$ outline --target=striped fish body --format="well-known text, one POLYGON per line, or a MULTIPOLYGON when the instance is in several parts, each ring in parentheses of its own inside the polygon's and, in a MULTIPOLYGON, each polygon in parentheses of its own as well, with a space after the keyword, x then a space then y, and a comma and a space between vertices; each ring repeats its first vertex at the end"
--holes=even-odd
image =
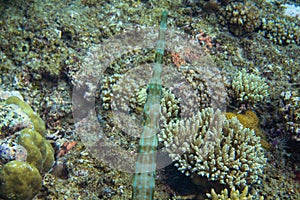
POLYGON ((142 134, 139 143, 138 153, 136 163, 136 167, 134 176, 133 181, 133 189, 132 200, 152 200, 154 195, 155 183, 156 161, 156 157, 158 142, 157 134, 159 130, 159 125, 160 111, 161 109, 160 104, 162 92, 161 73, 162 75, 162 64, 164 52, 165 37, 165 33, 167 24, 167 12, 162 12, 162 19, 159 34, 159 38, 157 44, 155 58, 155 62, 153 67, 152 76, 148 85, 147 92, 148 93, 147 100, 144 106, 144 113, 145 121, 142 134))

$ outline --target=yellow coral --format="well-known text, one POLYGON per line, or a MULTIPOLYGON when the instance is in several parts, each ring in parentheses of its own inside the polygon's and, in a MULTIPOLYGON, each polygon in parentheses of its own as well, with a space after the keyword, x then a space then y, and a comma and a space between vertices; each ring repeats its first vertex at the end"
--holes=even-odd
POLYGON ((230 112, 224 113, 228 120, 234 117, 238 117, 237 118, 244 127, 249 128, 254 130, 257 136, 261 137, 261 145, 266 149, 270 149, 271 145, 267 142, 266 136, 261 129, 259 125, 259 118, 256 114, 256 113, 250 110, 245 111, 245 113, 241 114, 230 112))
POLYGON ((252 111, 248 110, 243 114, 239 114, 231 112, 224 113, 228 119, 234 118, 232 117, 237 117, 237 118, 244 127, 256 130, 259 129, 259 119, 257 115, 252 111))

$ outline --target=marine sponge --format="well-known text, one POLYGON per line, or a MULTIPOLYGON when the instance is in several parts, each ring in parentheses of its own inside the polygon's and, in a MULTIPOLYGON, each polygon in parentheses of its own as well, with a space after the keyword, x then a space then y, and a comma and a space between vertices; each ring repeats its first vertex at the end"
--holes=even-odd
POLYGON ((238 102, 254 105, 259 102, 265 100, 267 96, 269 96, 268 90, 268 86, 265 79, 257 75, 247 73, 245 69, 242 70, 237 72, 234 77, 232 81, 232 88, 234 91, 238 102))
POLYGON ((42 178, 38 170, 27 162, 17 161, 11 161, 6 164, 0 169, 0 196, 5 199, 12 200, 30 200, 38 193, 42 186, 42 178))
POLYGON ((252 32, 261 25, 260 14, 258 8, 247 1, 246 2, 246 3, 237 2, 233 2, 229 3, 226 7, 220 10, 219 20, 222 25, 227 26, 228 26, 230 32, 235 35, 238 36, 248 33, 252 32))
POLYGON ((255 135, 254 131, 243 127, 236 117, 228 120, 219 110, 215 111, 211 108, 206 108, 189 119, 185 120, 180 120, 169 123, 162 131, 159 135, 159 141, 163 142, 165 148, 171 158, 180 171, 186 175, 197 174, 201 176, 205 176, 210 180, 214 180, 218 181, 222 184, 226 184, 231 187, 236 186, 245 186, 259 181, 258 176, 263 173, 263 168, 266 163, 266 159, 264 155, 264 150, 261 146, 260 142, 260 138, 255 135))

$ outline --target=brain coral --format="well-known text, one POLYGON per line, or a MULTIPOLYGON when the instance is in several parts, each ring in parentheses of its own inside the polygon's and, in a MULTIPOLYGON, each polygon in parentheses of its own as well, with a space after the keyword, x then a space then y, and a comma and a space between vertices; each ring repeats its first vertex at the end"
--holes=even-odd
POLYGON ((0 172, 0 196, 5 199, 31 199, 38 193, 42 186, 42 177, 41 175, 49 171, 54 162, 54 151, 49 141, 46 140, 45 135, 45 122, 34 111, 27 102, 24 101, 20 93, 12 91, 4 91, 0 89, 0 172))
POLYGON ((230 32, 235 35, 238 36, 248 33, 252 32, 261 25, 260 14, 258 8, 247 1, 246 3, 238 2, 233 2, 229 3, 226 7, 221 9, 220 11, 219 20, 222 25, 227 26, 228 26, 230 32))
POLYGON ((248 184, 252 184, 259 181, 258 176, 263 172, 263 168, 266 163, 266 159, 264 155, 264 151, 260 143, 260 138, 255 135, 254 131, 243 127, 236 117, 227 119, 219 110, 215 111, 211 108, 207 108, 199 112, 191 118, 187 120, 179 120, 168 124, 159 135, 159 140, 164 143, 164 147, 175 164, 181 172, 187 175, 193 174, 197 174, 201 176, 205 176, 210 180, 216 180, 223 184, 227 184, 231 187, 236 186, 244 186, 248 184))

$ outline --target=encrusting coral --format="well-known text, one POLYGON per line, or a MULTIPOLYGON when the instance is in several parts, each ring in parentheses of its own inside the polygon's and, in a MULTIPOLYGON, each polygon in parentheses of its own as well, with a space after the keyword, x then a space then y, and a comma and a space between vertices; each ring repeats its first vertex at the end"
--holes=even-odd
POLYGON ((264 154, 264 150, 261 146, 260 141, 260 137, 256 136, 253 130, 243 127, 236 117, 227 119, 219 110, 215 111, 211 108, 207 108, 199 112, 190 119, 174 121, 166 125, 159 135, 159 141, 163 142, 165 149, 178 168, 178 170, 187 175, 196 174, 207 177, 210 180, 218 181, 222 184, 226 184, 231 187, 236 186, 244 186, 255 183, 260 181, 258 177, 263 171, 266 161, 264 154))

